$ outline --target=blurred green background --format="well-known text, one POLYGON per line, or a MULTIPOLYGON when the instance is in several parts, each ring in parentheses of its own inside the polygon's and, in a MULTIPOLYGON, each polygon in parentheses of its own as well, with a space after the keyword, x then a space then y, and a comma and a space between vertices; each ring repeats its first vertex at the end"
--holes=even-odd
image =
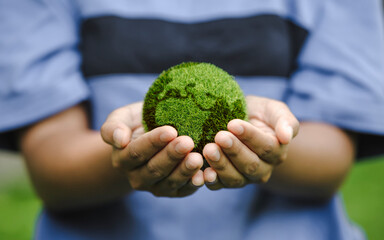
MULTIPOLYGON (((34 223, 38 215, 41 204, 35 195, 26 176, 25 170, 21 158, 17 155, 4 152, 0 154, 0 239, 5 240, 18 240, 31 239, 33 232, 34 223)), ((364 228, 369 239, 374 240, 378 240, 383 239, 384 233, 384 225, 381 218, 384 217, 384 157, 356 163, 349 176, 343 186, 342 192, 347 211, 351 219, 364 228)))

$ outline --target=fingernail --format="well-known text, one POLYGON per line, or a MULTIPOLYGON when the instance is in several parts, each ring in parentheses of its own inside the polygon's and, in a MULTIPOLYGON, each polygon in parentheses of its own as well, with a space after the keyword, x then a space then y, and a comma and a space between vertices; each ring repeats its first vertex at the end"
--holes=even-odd
POLYGON ((185 165, 187 169, 191 170, 195 170, 197 167, 190 163, 190 161, 186 161, 185 165))
POLYGON ((217 178, 217 173, 214 171, 210 171, 209 175, 208 173, 207 179, 206 179, 208 184, 214 184, 216 182, 217 178))
POLYGON ((203 177, 199 178, 192 178, 192 181, 191 179, 192 184, 196 187, 202 187, 200 186, 204 185, 204 181, 203 177))
POLYGON ((184 154, 188 151, 187 150, 183 144, 179 143, 177 143, 175 147, 175 151, 180 154, 184 154))
POLYGON ((231 140, 230 136, 226 136, 222 142, 222 147, 227 148, 228 148, 232 147, 233 143, 232 138, 231 140))
POLYGON ((286 126, 285 129, 285 131, 288 137, 289 141, 290 142, 293 136, 293 128, 290 126, 286 126))
POLYGON ((216 161, 214 162, 219 161, 220 157, 220 155, 219 151, 216 150, 212 155, 210 159, 212 161, 216 161))
POLYGON ((236 135, 240 135, 244 133, 244 128, 240 125, 239 124, 232 127, 232 132, 236 134, 236 135))
POLYGON ((123 143, 121 142, 123 142, 124 134, 123 130, 119 128, 118 128, 114 130, 113 134, 114 146, 118 148, 121 148, 123 143))
POLYGON ((165 132, 160 135, 160 140, 163 142, 168 142, 172 139, 172 135, 168 132, 165 132))

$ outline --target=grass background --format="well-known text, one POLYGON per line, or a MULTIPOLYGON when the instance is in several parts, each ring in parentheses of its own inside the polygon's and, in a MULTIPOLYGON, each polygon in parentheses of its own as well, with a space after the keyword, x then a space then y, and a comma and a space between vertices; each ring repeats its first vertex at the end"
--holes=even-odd
MULTIPOLYGON (((381 218, 384 217, 384 157, 357 163, 352 170, 342 188, 342 192, 346 208, 350 218, 364 228, 369 239, 374 240, 378 240, 383 239, 384 233, 384 225, 381 218)), ((1 163, 3 161, 11 161, 0 158, 0 238, 6 240, 20 240, 31 239, 33 232, 34 223, 38 215, 41 204, 35 195, 26 176, 20 159, 12 160, 17 162, 18 166, 8 167, 1 163), (18 173, 9 178, 9 172, 18 172, 18 173)))

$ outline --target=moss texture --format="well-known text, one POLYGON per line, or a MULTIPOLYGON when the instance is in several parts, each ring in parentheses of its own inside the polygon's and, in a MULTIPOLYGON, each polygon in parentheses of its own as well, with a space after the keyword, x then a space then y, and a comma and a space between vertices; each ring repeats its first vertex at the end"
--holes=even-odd
POLYGON ((187 135, 191 137, 195 143, 195 147, 194 151, 202 153, 204 146, 208 143, 213 142, 217 132, 221 130, 226 130, 227 123, 233 119, 247 119, 246 104, 244 96, 236 81, 228 73, 212 64, 206 63, 187 62, 172 67, 162 72, 149 89, 145 97, 143 109, 143 124, 146 132, 160 126, 169 125, 175 127, 180 135, 187 135))

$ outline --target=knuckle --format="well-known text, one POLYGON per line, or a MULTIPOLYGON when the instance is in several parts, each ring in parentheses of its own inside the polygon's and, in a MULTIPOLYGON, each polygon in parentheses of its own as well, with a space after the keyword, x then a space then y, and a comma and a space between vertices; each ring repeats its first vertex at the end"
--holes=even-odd
POLYGON ((224 171, 226 168, 226 163, 224 161, 220 161, 216 163, 213 165, 213 164, 210 166, 214 168, 214 170, 219 171, 224 171))
POLYGON ((146 166, 147 170, 151 176, 158 179, 159 178, 165 177, 164 176, 164 174, 159 169, 149 162, 146 166))
POLYGON ((226 155, 230 158, 234 158, 238 156, 239 156, 241 149, 241 148, 238 144, 234 143, 233 147, 232 147, 226 151, 226 155))
POLYGON ((285 161, 287 157, 287 152, 286 152, 283 150, 277 150, 279 151, 274 151, 267 155, 263 155, 262 158, 269 163, 275 166, 279 165, 285 161))
POLYGON ((134 161, 138 161, 140 160, 142 156, 134 147, 130 146, 128 153, 128 158, 134 161))
POLYGON ((276 155, 271 156, 273 155, 271 155, 267 157, 264 158, 265 161, 272 165, 276 166, 282 163, 282 161, 281 156, 276 154, 276 155))
POLYGON ((192 177, 193 173, 193 172, 186 170, 181 170, 180 173, 181 176, 185 178, 189 178, 192 177))
POLYGON ((225 184, 227 186, 225 187, 232 188, 238 188, 243 187, 245 183, 244 180, 245 179, 239 178, 236 178, 232 179, 225 184))
POLYGON ((175 153, 173 153, 169 152, 169 156, 168 154, 170 162, 175 163, 177 163, 181 161, 183 159, 175 155, 175 153))
POLYGON ((260 162, 258 161, 254 161, 252 162, 246 166, 245 170, 245 174, 249 176, 253 176, 257 174, 257 170, 258 171, 260 166, 260 162))
POLYGON ((179 187, 179 185, 178 181, 170 179, 169 179, 166 181, 167 183, 168 188, 172 191, 177 190, 179 187))
POLYGON ((274 144, 271 142, 267 142, 263 145, 262 150, 263 151, 262 155, 268 155, 272 153, 274 149, 274 144))

